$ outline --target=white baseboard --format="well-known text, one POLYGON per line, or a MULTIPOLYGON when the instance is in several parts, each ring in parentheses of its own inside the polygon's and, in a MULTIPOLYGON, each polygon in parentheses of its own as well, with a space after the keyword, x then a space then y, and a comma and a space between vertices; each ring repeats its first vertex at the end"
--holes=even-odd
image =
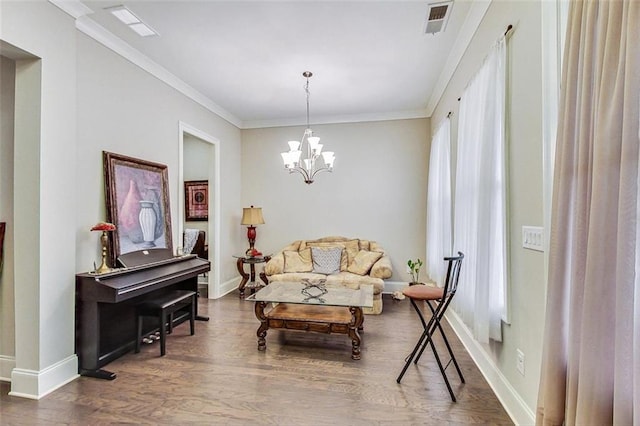
POLYGON ((55 364, 40 371, 14 368, 11 374, 11 381, 12 385, 9 395, 32 399, 39 399, 59 388, 78 377, 78 360, 75 354, 55 364))
POLYGON ((454 310, 449 310, 445 316, 454 331, 462 343, 496 395, 511 418, 516 425, 531 425, 535 424, 535 413, 529 408, 525 402, 502 373, 489 354, 473 337, 471 332, 454 310))
POLYGON ((238 288, 241 278, 237 277, 220 284, 219 293, 218 291, 219 296, 217 297, 211 297, 211 294, 209 298, 218 298, 222 297, 238 288))
POLYGON ((15 367, 15 357, 9 356, 0 355, 0 381, 6 381, 11 382, 11 372, 15 367))

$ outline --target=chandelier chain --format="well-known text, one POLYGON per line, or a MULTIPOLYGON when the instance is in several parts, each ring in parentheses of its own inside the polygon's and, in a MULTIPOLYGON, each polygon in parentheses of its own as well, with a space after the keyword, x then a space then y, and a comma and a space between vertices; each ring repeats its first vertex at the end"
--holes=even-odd
POLYGON ((306 83, 305 87, 306 97, 306 116, 307 128, 311 127, 310 126, 309 116, 310 104, 309 78, 310 77, 306 77, 306 83))

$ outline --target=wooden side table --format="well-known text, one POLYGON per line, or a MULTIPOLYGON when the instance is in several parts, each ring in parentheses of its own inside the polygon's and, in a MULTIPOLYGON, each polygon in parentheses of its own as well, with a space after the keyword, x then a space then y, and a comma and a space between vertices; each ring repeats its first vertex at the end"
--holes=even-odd
MULTIPOLYGON (((249 257, 244 255, 233 256, 237 259, 236 263, 239 274, 243 277, 238 287, 240 299, 245 297, 245 288, 250 289, 252 294, 257 288, 262 287, 261 283, 256 283, 255 265, 259 263, 266 263, 271 259, 271 255, 249 257), (245 263, 249 265, 250 273, 245 272, 244 267, 245 263)), ((268 285, 268 281, 264 271, 259 274, 260 279, 264 282, 264 285, 268 285)))

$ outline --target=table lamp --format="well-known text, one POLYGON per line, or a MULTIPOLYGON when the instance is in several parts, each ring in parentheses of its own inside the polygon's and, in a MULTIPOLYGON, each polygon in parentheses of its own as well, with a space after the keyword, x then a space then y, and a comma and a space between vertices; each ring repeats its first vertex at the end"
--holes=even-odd
POLYGON ((250 256, 255 255, 257 251, 256 251, 254 247, 256 236, 256 227, 253 225, 263 224, 265 223, 263 218, 262 211, 260 207, 257 208, 252 205, 250 208, 243 208, 243 214, 241 222, 242 225, 248 225, 247 237, 249 242, 250 247, 245 253, 250 256))

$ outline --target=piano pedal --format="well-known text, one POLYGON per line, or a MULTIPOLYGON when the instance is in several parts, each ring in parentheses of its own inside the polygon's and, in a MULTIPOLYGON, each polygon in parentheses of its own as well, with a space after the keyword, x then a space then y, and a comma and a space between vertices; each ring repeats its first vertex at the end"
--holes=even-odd
POLYGON ((151 344, 155 341, 153 339, 145 337, 145 338, 142 339, 142 342, 146 344, 151 344))

